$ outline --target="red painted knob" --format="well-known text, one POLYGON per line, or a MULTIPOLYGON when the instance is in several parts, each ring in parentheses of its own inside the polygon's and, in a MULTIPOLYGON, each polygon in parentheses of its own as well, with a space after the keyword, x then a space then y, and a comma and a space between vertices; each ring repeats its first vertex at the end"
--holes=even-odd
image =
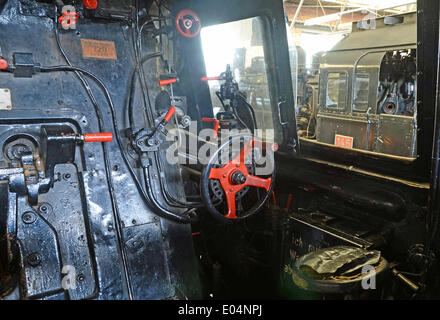
POLYGON ((96 0, 83 0, 83 4, 85 8, 90 9, 96 9, 98 6, 98 1, 96 0))
POLYGON ((8 68, 8 64, 6 60, 1 57, 0 58, 0 70, 2 70, 8 68))

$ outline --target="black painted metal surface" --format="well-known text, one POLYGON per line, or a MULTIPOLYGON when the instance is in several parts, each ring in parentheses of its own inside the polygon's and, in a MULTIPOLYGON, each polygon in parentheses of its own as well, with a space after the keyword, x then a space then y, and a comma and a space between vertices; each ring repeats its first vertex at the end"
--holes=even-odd
MULTIPOLYGON (((123 162, 118 145, 114 141, 106 144, 92 143, 77 146, 74 163, 56 165, 54 186, 48 193, 40 195, 38 205, 30 207, 24 197, 11 192, 8 196, 7 216, 8 231, 20 244, 23 274, 22 287, 8 298, 63 299, 154 299, 201 298, 201 293, 197 260, 194 253, 190 226, 167 221, 154 215, 141 199, 123 162), (76 287, 66 290, 62 287, 70 266, 74 266, 76 287), (103 147, 108 151, 112 181, 107 181, 104 164, 103 147), (122 228, 122 239, 118 238, 116 229, 118 219, 122 228), (111 199, 109 188, 114 188, 115 199, 111 199)), ((12 110, 0 112, 0 141, 5 141, 12 136, 22 134, 33 138, 40 147, 42 125, 62 126, 67 124, 79 134, 98 132, 98 119, 84 89, 73 73, 57 72, 35 75, 31 78, 15 78, 10 74, 0 74, 0 88, 10 88, 12 95, 12 110)), ((130 27, 120 22, 95 22, 80 19, 76 30, 60 30, 61 44, 74 65, 85 68, 100 77, 109 89, 116 108, 119 131, 127 127, 125 104, 129 90, 128 85, 134 66, 134 54, 130 27), (80 39, 114 41, 118 60, 82 59, 80 39)), ((14 52, 28 52, 33 54, 34 61, 46 66, 66 64, 56 45, 51 5, 22 0, 8 1, 0 15, 0 46, 2 54, 9 62, 14 52)), ((175 197, 181 198, 180 173, 176 167, 167 167, 167 174, 163 177, 153 167, 154 187, 158 191, 157 179, 161 177, 169 183, 169 189, 176 193, 175 197)), ((105 132, 114 132, 107 103, 99 88, 92 84, 103 118, 105 132)), ((159 92, 156 86, 157 63, 153 60, 144 64, 152 98, 159 92)), ((144 126, 139 93, 135 103, 139 125, 144 126)), ((155 51, 154 42, 146 39, 143 54, 155 51)), ((0 153, 0 165, 8 160, 0 153)))

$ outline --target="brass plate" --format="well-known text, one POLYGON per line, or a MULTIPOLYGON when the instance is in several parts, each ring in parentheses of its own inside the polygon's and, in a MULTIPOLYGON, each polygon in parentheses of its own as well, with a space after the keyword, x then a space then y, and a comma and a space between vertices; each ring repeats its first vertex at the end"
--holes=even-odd
POLYGON ((112 41, 106 41, 87 39, 81 39, 82 52, 83 58, 94 59, 113 60, 117 60, 117 56, 116 52, 115 43, 112 41))

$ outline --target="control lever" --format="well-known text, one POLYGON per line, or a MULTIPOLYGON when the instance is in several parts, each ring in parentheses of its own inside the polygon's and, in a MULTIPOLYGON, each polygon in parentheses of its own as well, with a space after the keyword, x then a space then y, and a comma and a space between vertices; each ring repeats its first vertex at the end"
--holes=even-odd
POLYGON ((163 79, 159 80, 158 84, 160 85, 158 86, 163 86, 172 84, 177 83, 179 82, 179 78, 166 78, 168 79, 163 79))
POLYGON ((113 141, 113 134, 111 133, 91 133, 89 134, 79 135, 77 136, 77 140, 85 142, 109 142, 113 141))
POLYGON ((165 128, 171 118, 174 114, 176 110, 175 106, 171 106, 164 118, 157 126, 153 132, 153 134, 148 138, 146 142, 149 147, 157 145, 161 143, 160 134, 163 134, 165 137, 168 133, 168 132, 165 128))
POLYGON ((221 80, 221 77, 220 76, 216 76, 212 77, 205 76, 201 78, 202 83, 203 82, 212 81, 216 81, 221 80))

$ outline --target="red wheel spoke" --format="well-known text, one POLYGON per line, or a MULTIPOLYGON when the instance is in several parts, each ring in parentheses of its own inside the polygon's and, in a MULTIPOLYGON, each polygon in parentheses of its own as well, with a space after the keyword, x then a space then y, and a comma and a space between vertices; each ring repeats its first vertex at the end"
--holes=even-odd
POLYGON ((249 186, 260 187, 258 188, 263 188, 267 191, 269 190, 271 183, 271 178, 266 179, 257 177, 252 175, 248 175, 247 178, 246 182, 245 184, 249 186))
POLYGON ((225 174, 223 168, 212 168, 209 175, 209 179, 216 179, 220 180, 223 176, 225 174))
POLYGON ((231 219, 235 219, 237 218, 236 213, 236 202, 235 198, 236 194, 235 192, 224 192, 226 193, 226 197, 228 208, 228 212, 226 216, 224 217, 231 219))

